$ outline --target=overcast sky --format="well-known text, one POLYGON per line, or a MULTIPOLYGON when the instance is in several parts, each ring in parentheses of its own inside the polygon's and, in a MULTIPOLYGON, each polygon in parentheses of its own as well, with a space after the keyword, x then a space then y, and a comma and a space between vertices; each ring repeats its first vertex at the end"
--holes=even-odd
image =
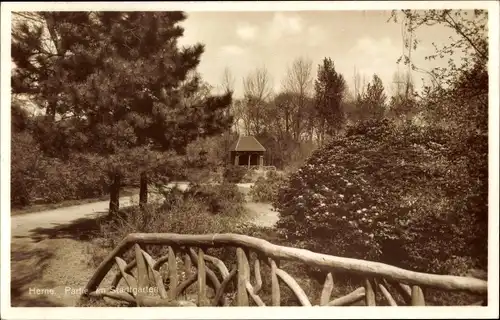
MULTIPOLYGON (((354 67, 369 80, 374 73, 379 74, 390 95, 393 75, 398 69, 397 60, 403 51, 401 25, 388 21, 391 11, 287 11, 289 12, 187 12, 188 18, 183 24, 185 31, 181 44, 205 43, 206 47, 199 69, 205 80, 214 85, 220 84, 224 70, 228 66, 236 80, 235 87, 236 97, 242 94, 242 78, 257 67, 265 66, 272 76, 275 89, 279 90, 287 68, 296 57, 305 57, 313 61, 313 75, 316 76, 317 66, 325 56, 332 58, 338 71, 344 75, 349 87, 353 88, 354 67)), ((447 60, 430 63, 423 58, 433 51, 432 41, 439 44, 447 41, 453 32, 439 25, 420 30, 417 35, 421 43, 416 51, 412 53, 415 63, 420 67, 428 70, 437 64, 446 65, 447 60)), ((420 72, 413 74, 417 87, 422 84, 420 72)), ((405 70, 405 66, 400 66, 400 70, 405 70)))

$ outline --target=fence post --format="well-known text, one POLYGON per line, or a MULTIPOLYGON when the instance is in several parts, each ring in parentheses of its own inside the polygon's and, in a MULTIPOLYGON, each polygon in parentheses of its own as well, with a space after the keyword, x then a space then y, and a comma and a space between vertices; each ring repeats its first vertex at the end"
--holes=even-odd
POLYGON ((413 284, 411 294, 412 294, 411 299, 411 305, 414 306, 425 306, 425 302, 424 295, 422 289, 418 286, 413 284))
POLYGON ((249 304, 248 295, 246 287, 246 282, 249 277, 249 267, 247 258, 245 253, 243 249, 237 247, 237 258, 238 276, 237 285, 238 283, 237 292, 237 306, 248 306, 249 304))

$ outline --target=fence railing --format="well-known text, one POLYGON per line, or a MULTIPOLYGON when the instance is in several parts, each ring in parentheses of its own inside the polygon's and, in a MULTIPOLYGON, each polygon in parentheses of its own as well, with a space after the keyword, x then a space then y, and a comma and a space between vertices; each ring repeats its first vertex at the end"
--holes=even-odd
POLYGON ((267 306, 259 295, 263 289, 262 266, 266 264, 270 268, 271 306, 281 306, 280 283, 289 287, 302 306, 311 306, 311 300, 293 277, 280 267, 280 261, 296 261, 327 272, 320 300, 319 306, 345 306, 363 301, 368 306, 376 306, 376 295, 384 298, 388 305, 397 306, 396 300, 389 290, 393 288, 400 294, 407 305, 418 306, 426 305, 422 287, 451 291, 463 291, 479 295, 483 299, 474 305, 484 304, 487 298, 487 282, 476 278, 421 273, 407 270, 381 263, 315 253, 307 250, 275 245, 261 239, 238 234, 214 234, 192 235, 163 233, 129 234, 100 264, 84 290, 83 299, 90 297, 107 298, 122 301, 135 306, 247 306, 251 305, 267 306), (365 279, 363 285, 344 296, 332 299, 334 284, 333 274, 336 270, 360 275, 365 279), (231 247, 236 248, 235 265, 230 268, 219 258, 207 254, 208 248, 231 247), (167 254, 155 260, 143 249, 147 246, 167 246, 167 254), (110 288, 104 289, 99 288, 103 280, 116 264, 119 270, 114 276, 110 288), (197 301, 190 301, 181 298, 189 287, 197 282, 197 301), (224 298, 230 285, 235 289, 235 300, 231 302, 224 298), (133 258, 127 263, 122 257, 132 248, 133 258), (115 290, 122 280, 127 290, 123 291, 115 290), (166 280, 159 271, 166 263, 166 280), (151 287, 155 287, 155 295, 147 293, 151 287), (211 297, 207 296, 207 288, 213 289, 211 297), (182 269, 182 280, 178 275, 182 269))

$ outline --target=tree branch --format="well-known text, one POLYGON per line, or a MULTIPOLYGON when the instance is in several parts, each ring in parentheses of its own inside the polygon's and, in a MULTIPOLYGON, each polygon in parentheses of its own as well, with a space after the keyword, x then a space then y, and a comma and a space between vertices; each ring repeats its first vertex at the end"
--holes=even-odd
POLYGON ((468 42, 481 57, 482 59, 487 60, 488 60, 488 56, 483 51, 479 49, 475 43, 465 34, 449 13, 450 12, 446 12, 446 14, 452 22, 445 20, 448 24, 468 42))
POLYGON ((43 19, 42 18, 38 18, 38 19, 34 17, 36 15, 31 16, 27 14, 16 12, 12 12, 13 15, 18 16, 24 19, 30 20, 38 23, 42 23, 43 21, 43 19))

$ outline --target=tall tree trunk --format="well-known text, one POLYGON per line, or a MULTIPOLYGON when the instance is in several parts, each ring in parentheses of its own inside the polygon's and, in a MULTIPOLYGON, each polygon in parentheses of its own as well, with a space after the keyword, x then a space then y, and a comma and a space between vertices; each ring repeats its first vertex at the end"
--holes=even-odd
POLYGON ((143 208, 147 204, 148 200, 148 176, 146 171, 145 171, 141 173, 140 180, 140 193, 139 198, 140 196, 139 203, 140 207, 143 208))
POLYGON ((109 208, 109 212, 111 215, 116 214, 119 210, 119 197, 121 185, 121 178, 120 174, 116 173, 114 176, 113 181, 110 188, 110 197, 109 208))

